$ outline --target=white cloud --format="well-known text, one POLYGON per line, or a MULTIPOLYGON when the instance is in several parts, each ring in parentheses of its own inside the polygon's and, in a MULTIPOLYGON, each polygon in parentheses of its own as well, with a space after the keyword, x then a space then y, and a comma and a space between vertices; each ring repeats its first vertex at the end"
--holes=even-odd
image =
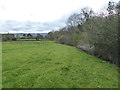
MULTIPOLYGON (((10 20, 27 21, 25 20, 35 21, 44 22, 51 21, 59 19, 66 14, 79 8, 86 6, 88 6, 92 8, 96 11, 99 10, 104 3, 110 1, 108 0, 0 0, 0 20, 10 20)), ((119 0, 114 0, 117 1, 119 0)))
MULTIPOLYGON (((53 29, 57 29, 65 25, 65 20, 68 16, 66 15, 70 15, 73 12, 78 11, 82 8, 87 6, 90 7, 96 12, 103 8, 105 4, 106 4, 110 1, 108 0, 0 0, 0 21, 9 20, 20 21, 24 22, 28 21, 37 22, 43 23, 37 26, 34 26, 34 28, 36 27, 40 28, 45 31, 40 31, 43 32, 48 32, 48 31, 53 29), (45 24, 47 21, 47 25, 45 25, 45 24), (50 25, 48 25, 49 22, 50 25)), ((11 30, 11 32, 17 32, 19 31, 12 30, 14 31, 11 30)), ((117 2, 120 0, 112 0, 117 2)), ((0 27, 3 27, 2 24, 0 27)), ((15 26, 15 25, 13 26, 18 27, 20 26, 15 26)), ((18 32, 23 32, 22 31, 18 30, 20 31, 18 32)), ((7 27, 4 28, 7 29, 7 27)), ((2 30, 1 28, 0 30, 2 30)), ((3 30, 2 32, 4 32, 3 30)), ((33 26, 32 27, 33 29, 33 26)), ((35 33, 35 30, 34 31, 35 33)))

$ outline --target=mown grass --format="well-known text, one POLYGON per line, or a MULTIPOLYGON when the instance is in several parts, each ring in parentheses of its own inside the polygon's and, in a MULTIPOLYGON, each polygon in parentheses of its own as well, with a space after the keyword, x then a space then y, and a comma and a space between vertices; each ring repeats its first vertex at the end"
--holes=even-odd
POLYGON ((59 44, 49 41, 17 41, 15 42, 3 42, 3 63, 2 61, 3 69, 2 73, 3 77, 3 88, 117 88, 118 86, 118 75, 117 68, 113 65, 99 59, 95 57, 78 50, 74 47, 59 44))
POLYGON ((32 40, 37 40, 35 39, 16 39, 19 40, 29 40, 27 41, 32 40))

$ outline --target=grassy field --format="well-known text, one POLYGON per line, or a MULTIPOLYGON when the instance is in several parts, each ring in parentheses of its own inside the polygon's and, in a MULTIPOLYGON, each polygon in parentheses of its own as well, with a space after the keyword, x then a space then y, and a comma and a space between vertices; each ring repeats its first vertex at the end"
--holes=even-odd
POLYGON ((31 40, 35 40, 36 42, 36 39, 16 39, 19 40, 26 40, 30 41, 31 40))
POLYGON ((3 77, 2 79, 3 81, 3 88, 117 88, 118 86, 118 73, 117 68, 113 65, 101 60, 95 57, 78 50, 74 47, 58 44, 51 41, 15 41, 13 42, 3 42, 3 57, 2 61, 3 69, 2 73, 3 77))

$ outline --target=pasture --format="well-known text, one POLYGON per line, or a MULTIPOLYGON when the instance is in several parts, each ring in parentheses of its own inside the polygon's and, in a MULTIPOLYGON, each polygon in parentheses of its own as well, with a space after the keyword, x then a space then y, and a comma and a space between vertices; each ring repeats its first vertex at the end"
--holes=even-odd
POLYGON ((3 42, 2 45, 2 66, 3 64, 2 71, 2 82, 3 88, 117 88, 118 86, 118 74, 117 67, 107 62, 101 60, 82 51, 78 50, 74 47, 55 43, 56 42, 48 41, 13 41, 9 42, 3 42))

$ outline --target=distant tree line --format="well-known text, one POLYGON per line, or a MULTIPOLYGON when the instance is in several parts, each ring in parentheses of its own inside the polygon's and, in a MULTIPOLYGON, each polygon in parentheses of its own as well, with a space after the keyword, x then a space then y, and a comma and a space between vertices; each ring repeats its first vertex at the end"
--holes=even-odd
POLYGON ((44 39, 43 35, 39 34, 37 34, 36 39, 38 42, 40 39, 44 39))
POLYGON ((37 36, 33 37, 32 34, 28 33, 29 34, 23 34, 23 38, 22 36, 21 39, 36 39, 38 42, 39 40, 44 38, 43 35, 42 35, 38 33, 37 36))
POLYGON ((2 38, 1 41, 16 41, 17 39, 14 34, 10 34, 8 33, 6 34, 0 34, 1 38, 2 38))
POLYGON ((36 39, 36 41, 38 41, 46 38, 41 34, 39 32, 36 36, 32 36, 32 34, 28 33, 29 34, 17 35, 8 33, 6 34, 0 34, 1 38, 2 38, 1 41, 16 41, 18 39, 36 39))
POLYGON ((68 19, 66 23, 66 27, 62 28, 58 31, 52 31, 48 33, 47 38, 47 39, 56 41, 57 42, 63 44, 74 46, 87 52, 100 58, 110 62, 119 66, 120 62, 120 59, 118 62, 118 50, 119 44, 118 46, 118 41, 120 38, 120 36, 118 36, 118 18, 120 14, 120 1, 116 3, 111 1, 109 1, 107 8, 107 13, 103 12, 98 14, 94 13, 94 12, 91 8, 87 7, 81 9, 79 13, 75 13, 71 15, 68 19))
POLYGON ((31 36, 33 35, 29 33, 27 34, 22 34, 24 35, 20 38, 23 39, 33 39, 35 37, 31 36))

